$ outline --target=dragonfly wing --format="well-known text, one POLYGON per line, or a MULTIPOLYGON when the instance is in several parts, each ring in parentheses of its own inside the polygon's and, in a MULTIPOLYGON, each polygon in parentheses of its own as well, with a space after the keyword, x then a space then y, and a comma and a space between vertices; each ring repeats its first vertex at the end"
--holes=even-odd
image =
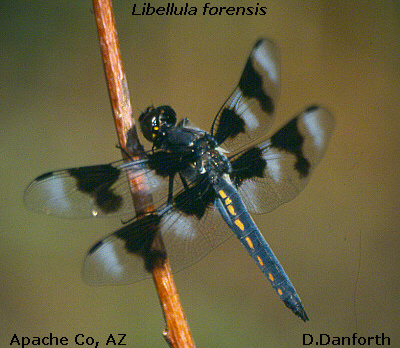
POLYGON ((199 261, 233 234, 221 217, 217 207, 217 198, 211 185, 204 178, 191 184, 190 188, 181 190, 175 197, 173 206, 169 207, 165 205, 161 207, 154 213, 134 221, 97 243, 88 253, 84 263, 83 272, 83 277, 86 282, 93 285, 121 285, 135 282, 151 277, 150 271, 156 261, 165 257, 154 243, 154 239, 157 234, 161 233, 173 271, 177 272, 199 261))
POLYGON ((249 211, 255 213, 265 213, 273 210, 282 204, 295 198, 306 185, 310 178, 311 174, 322 158, 324 154, 334 127, 334 118, 325 108, 314 106, 309 108, 293 119, 266 141, 236 155, 232 159, 232 165, 233 171, 231 177, 249 211))
POLYGON ((223 146, 226 150, 231 152, 241 148, 245 145, 265 134, 272 124, 275 107, 278 96, 279 84, 279 51, 275 44, 271 41, 266 39, 259 39, 255 45, 246 63, 237 87, 222 107, 214 120, 211 132, 219 144, 223 144, 223 146))
MULTIPOLYGON (((154 195, 153 201, 147 202, 147 206, 152 205, 158 206, 165 201, 168 194, 169 186, 168 177, 156 174, 155 170, 150 170, 148 160, 126 162, 120 161, 109 164, 73 168, 46 173, 35 179, 26 189, 24 193, 24 202, 26 206, 35 212, 65 218, 76 218, 105 217, 120 216, 134 213, 131 190, 128 179, 138 183, 135 188, 154 195)), ((179 190, 181 183, 175 180, 174 190, 179 190)), ((163 163, 159 161, 158 166, 168 168, 169 162, 163 163)))

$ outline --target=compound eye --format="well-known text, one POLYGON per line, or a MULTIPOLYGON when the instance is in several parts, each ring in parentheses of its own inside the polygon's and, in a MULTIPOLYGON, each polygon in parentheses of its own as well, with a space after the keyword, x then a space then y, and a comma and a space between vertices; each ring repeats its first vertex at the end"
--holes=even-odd
POLYGON ((174 110, 169 106, 165 105, 167 106, 163 106, 159 107, 160 114, 159 117, 159 124, 160 126, 165 124, 169 126, 174 126, 176 123, 176 114, 174 110))
POLYGON ((153 131, 154 127, 159 125, 158 124, 158 119, 159 115, 158 114, 159 112, 154 107, 150 106, 151 107, 147 107, 145 111, 140 115, 139 120, 140 125, 142 132, 144 136, 147 140, 152 142, 154 140, 153 131))

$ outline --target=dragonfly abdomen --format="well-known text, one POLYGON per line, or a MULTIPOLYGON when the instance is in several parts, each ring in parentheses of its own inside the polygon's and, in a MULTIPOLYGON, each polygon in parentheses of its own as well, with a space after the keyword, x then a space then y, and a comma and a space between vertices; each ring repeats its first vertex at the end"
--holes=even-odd
POLYGON ((248 212, 235 188, 225 180, 220 180, 214 186, 220 200, 219 209, 224 219, 230 227, 249 254, 270 282, 272 286, 286 306, 292 310, 301 320, 307 321, 308 317, 302 305, 301 301, 287 275, 262 235, 248 212))

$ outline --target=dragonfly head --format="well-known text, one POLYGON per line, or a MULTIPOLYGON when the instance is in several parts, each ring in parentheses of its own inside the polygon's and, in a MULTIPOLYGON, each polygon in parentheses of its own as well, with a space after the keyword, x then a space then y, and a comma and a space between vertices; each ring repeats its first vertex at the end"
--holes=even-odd
POLYGON ((146 139, 151 142, 155 142, 165 131, 165 129, 176 125, 176 114, 174 110, 169 106, 165 105, 166 106, 160 106, 156 108, 152 106, 148 107, 139 117, 140 126, 143 134, 146 139))

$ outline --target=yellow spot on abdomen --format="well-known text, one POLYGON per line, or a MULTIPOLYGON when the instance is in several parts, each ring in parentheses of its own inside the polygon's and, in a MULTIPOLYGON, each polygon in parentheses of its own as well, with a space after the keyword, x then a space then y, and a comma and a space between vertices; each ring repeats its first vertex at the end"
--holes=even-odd
POLYGON ((264 264, 262 260, 258 255, 257 257, 258 261, 261 266, 265 265, 264 264))
POLYGON ((253 249, 254 247, 252 242, 250 238, 248 237, 245 238, 245 239, 250 248, 253 249))
POLYGON ((225 201, 225 205, 227 206, 231 204, 232 202, 230 198, 227 198, 225 201))
POLYGON ((234 208, 232 205, 228 205, 227 208, 230 214, 232 215, 236 215, 234 208))
POLYGON ((219 194, 223 199, 227 197, 226 193, 222 190, 221 191, 220 189, 219 194))
POLYGON ((234 221, 237 226, 242 231, 244 231, 244 226, 242 222, 238 219, 237 219, 234 221))
POLYGON ((283 293, 281 289, 278 289, 277 291, 280 296, 282 296, 283 293))
POLYGON ((274 278, 272 274, 270 273, 269 272, 268 277, 272 282, 274 282, 274 278))

